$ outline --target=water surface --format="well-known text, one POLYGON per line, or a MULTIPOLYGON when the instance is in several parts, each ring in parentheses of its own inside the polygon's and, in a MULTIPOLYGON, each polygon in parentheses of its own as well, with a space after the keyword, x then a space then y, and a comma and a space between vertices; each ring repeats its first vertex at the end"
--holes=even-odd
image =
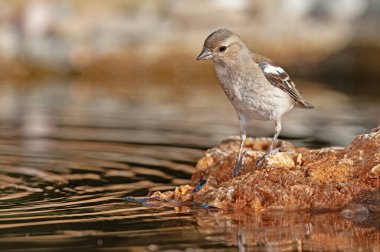
MULTIPOLYGON (((380 251, 379 213, 374 212, 347 220, 337 212, 308 212, 290 213, 276 212, 245 215, 229 213, 212 209, 173 207, 147 207, 139 203, 128 201, 126 196, 143 196, 157 190, 171 190, 180 185, 189 183, 197 160, 201 157, 206 149, 216 145, 226 137, 238 134, 238 126, 235 114, 219 87, 202 85, 170 87, 157 84, 152 90, 152 85, 123 86, 118 89, 107 87, 112 84, 95 85, 81 81, 45 80, 23 86, 6 83, 1 84, 0 126, 0 251, 66 251, 70 250, 129 251, 348 251, 380 251)), ((349 97, 343 94, 319 87, 306 94, 318 107, 315 111, 297 110, 286 116, 281 138, 288 138, 297 144, 315 147, 330 145, 343 145, 350 142, 356 134, 365 132, 377 124, 379 112, 377 100, 367 99, 364 103, 362 97, 349 97), (320 101, 320 96, 332 98, 320 101)), ((255 122, 250 127, 250 136, 271 136, 272 130, 268 123, 255 122)))

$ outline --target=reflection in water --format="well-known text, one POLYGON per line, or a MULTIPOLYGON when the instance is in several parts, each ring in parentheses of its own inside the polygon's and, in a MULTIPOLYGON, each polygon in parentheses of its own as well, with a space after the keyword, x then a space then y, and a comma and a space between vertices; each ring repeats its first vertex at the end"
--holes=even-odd
POLYGON ((215 242, 227 242, 238 247, 238 251, 378 251, 380 248, 380 234, 377 228, 369 228, 365 229, 361 227, 356 223, 343 218, 339 213, 310 213, 302 212, 294 213, 274 212, 254 215, 238 214, 229 214, 217 212, 212 213, 208 212, 199 214, 198 213, 197 220, 201 232, 209 235, 209 239, 215 242))
MULTIPOLYGON (((16 89, 6 85, 1 86, 0 129, 0 244, 3 251, 21 250, 34 251, 85 249, 141 250, 158 251, 193 248, 201 250, 262 251, 318 251, 355 250, 360 247, 365 251, 379 251, 379 232, 374 223, 380 218, 373 212, 359 223, 343 218, 337 213, 275 213, 244 215, 225 213, 215 210, 160 207, 146 208, 137 203, 127 201, 125 196, 142 196, 156 190, 170 190, 179 185, 188 183, 197 160, 207 148, 219 143, 223 138, 238 133, 234 112, 222 94, 216 96, 218 88, 193 88, 188 93, 186 87, 178 87, 182 92, 162 85, 163 93, 183 93, 186 98, 174 96, 176 100, 168 100, 144 89, 132 91, 127 94, 111 93, 100 87, 95 88, 79 83, 72 84, 49 82, 49 85, 41 85, 30 90, 23 88, 16 89), (206 97, 215 97, 212 102, 206 97)), ((373 126, 378 111, 374 109, 359 117, 360 111, 353 102, 347 111, 335 101, 334 107, 321 104, 321 109, 308 114, 298 111, 288 116, 283 137, 299 137, 309 141, 300 143, 309 145, 338 144, 349 140, 357 133, 373 126), (331 111, 327 117, 336 121, 331 123, 328 130, 323 130, 325 123, 321 118, 326 117, 326 107, 331 111), (350 129, 332 139, 326 132, 333 133, 342 128, 350 129)), ((270 135, 263 123, 253 127, 255 135, 270 135)), ((321 90, 322 94, 338 97, 343 95, 321 90)))

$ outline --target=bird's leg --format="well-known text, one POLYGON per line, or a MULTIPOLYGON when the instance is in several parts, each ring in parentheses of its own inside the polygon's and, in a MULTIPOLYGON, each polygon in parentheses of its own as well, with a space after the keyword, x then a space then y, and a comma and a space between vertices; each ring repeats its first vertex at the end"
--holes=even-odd
POLYGON ((232 176, 236 176, 239 175, 243 165, 244 155, 243 149, 244 143, 246 139, 246 122, 244 118, 239 117, 240 131, 240 135, 241 141, 237 161, 233 170, 232 175, 232 176))
POLYGON ((268 159, 268 157, 272 152, 276 141, 278 137, 281 130, 281 120, 279 119, 275 121, 275 133, 272 140, 271 144, 268 149, 262 157, 258 159, 256 163, 256 167, 261 168, 266 160, 268 159))

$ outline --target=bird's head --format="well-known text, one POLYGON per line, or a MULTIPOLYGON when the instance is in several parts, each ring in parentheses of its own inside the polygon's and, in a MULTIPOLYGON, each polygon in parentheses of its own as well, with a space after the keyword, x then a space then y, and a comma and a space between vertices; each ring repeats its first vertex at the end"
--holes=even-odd
POLYGON ((197 58, 197 60, 206 60, 211 59, 215 62, 225 62, 229 60, 233 60, 240 56, 246 54, 250 55, 249 51, 238 35, 226 29, 219 29, 208 36, 205 41, 203 48, 201 52, 197 58))

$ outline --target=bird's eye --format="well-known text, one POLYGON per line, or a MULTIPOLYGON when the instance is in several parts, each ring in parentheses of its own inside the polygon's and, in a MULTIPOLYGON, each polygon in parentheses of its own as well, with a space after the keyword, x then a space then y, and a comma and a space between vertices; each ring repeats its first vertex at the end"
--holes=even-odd
POLYGON ((224 52, 227 48, 226 46, 221 46, 219 49, 220 52, 224 52))

